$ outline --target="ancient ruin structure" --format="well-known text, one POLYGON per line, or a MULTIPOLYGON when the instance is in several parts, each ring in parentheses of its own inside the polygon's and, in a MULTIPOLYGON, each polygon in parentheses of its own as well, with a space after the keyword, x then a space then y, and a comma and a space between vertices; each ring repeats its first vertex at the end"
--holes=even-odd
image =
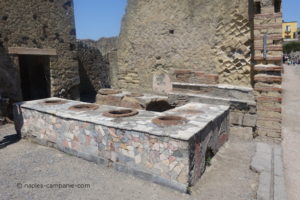
POLYGON ((281 137, 281 113, 282 91, 281 87, 282 79, 281 74, 283 69, 282 64, 282 35, 281 37, 282 26, 281 0, 263 0, 259 1, 255 1, 254 34, 254 59, 255 63, 254 70, 254 87, 257 104, 257 133, 262 136, 281 137))
POLYGON ((252 5, 250 5, 248 0, 235 0, 231 1, 215 0, 206 1, 198 0, 183 0, 174 2, 173 0, 160 1, 130 0, 128 4, 127 12, 124 18, 119 40, 118 57, 118 66, 119 68, 118 79, 119 86, 123 88, 133 88, 152 89, 153 74, 168 72, 173 69, 186 69, 203 72, 204 75, 214 78, 212 75, 217 76, 219 83, 251 87, 251 17, 248 12, 252 10, 252 5))
POLYGON ((190 186, 194 185, 204 172, 207 162, 208 155, 215 154, 228 139, 229 133, 229 106, 190 103, 163 113, 121 108, 113 106, 90 104, 56 98, 32 101, 18 104, 15 111, 16 125, 17 130, 21 132, 22 136, 40 144, 50 146, 72 155, 100 164, 104 164, 117 170, 135 175, 144 179, 176 189, 183 192, 187 192, 190 186))
POLYGON ((183 104, 192 101, 220 104, 226 104, 231 106, 231 116, 232 132, 246 133, 250 134, 254 133, 263 136, 280 137, 281 127, 281 78, 282 40, 280 34, 282 21, 281 0, 237 0, 231 1, 213 0, 208 2, 183 0, 179 2, 170 1, 143 1, 133 0, 128 2, 127 12, 123 20, 122 28, 119 39, 118 54, 118 87, 134 90, 146 90, 168 94, 177 104, 183 104))
POLYGON ((41 144, 51 146, 73 155, 112 167, 161 184, 185 191, 199 179, 205 170, 205 163, 228 139, 230 133, 242 134, 252 138, 257 135, 281 138, 281 66, 282 48, 281 29, 282 17, 280 0, 151 0, 129 0, 127 11, 124 17, 119 38, 110 38, 97 41, 80 41, 76 43, 72 0, 52 1, 8 1, 0 0, 0 89, 0 96, 8 97, 13 101, 44 99, 15 104, 15 114, 16 130, 23 136, 41 144), (52 96, 71 98, 78 98, 80 88, 81 100, 96 102, 95 105, 57 98, 46 98, 52 96), (94 100, 82 98, 90 93, 94 100))
POLYGON ((0 86, 0 96, 9 98, 11 102, 44 98, 52 96, 60 96, 68 98, 79 98, 78 90, 79 86, 78 63, 76 47, 76 33, 74 19, 73 4, 72 0, 51 0, 47 1, 27 0, 0 0, 0 86))

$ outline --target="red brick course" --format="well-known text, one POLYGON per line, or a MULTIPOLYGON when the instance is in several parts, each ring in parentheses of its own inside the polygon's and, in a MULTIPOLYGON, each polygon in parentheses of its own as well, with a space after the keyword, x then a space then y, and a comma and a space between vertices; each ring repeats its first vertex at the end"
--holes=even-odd
POLYGON ((266 60, 263 56, 256 56, 255 55, 254 60, 259 61, 267 60, 268 61, 281 61, 282 59, 282 57, 280 56, 267 56, 266 60))
POLYGON ((282 77, 280 76, 263 75, 256 75, 254 78, 255 82, 259 82, 272 83, 281 83, 282 81, 282 77))
POLYGON ((281 66, 275 66, 277 65, 271 66, 267 66, 267 67, 263 65, 256 65, 254 68, 255 71, 258 72, 273 72, 271 71, 276 72, 280 71, 279 72, 283 70, 283 67, 281 66))
POLYGON ((282 98, 280 97, 263 96, 258 96, 260 97, 256 97, 256 100, 259 102, 276 102, 280 103, 282 102, 282 98))
POLYGON ((206 73, 202 71, 196 71, 181 69, 177 69, 179 70, 174 70, 173 76, 176 80, 175 81, 191 83, 195 83, 210 84, 218 84, 219 76, 216 74, 212 74, 206 73))
POLYGON ((282 93, 282 88, 274 87, 255 87, 255 89, 254 87, 255 91, 262 92, 277 92, 282 93))

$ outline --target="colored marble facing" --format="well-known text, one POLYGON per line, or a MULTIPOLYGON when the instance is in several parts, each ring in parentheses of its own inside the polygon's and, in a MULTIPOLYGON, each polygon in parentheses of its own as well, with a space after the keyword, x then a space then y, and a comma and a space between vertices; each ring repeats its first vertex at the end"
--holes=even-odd
POLYGON ((43 145, 47 145, 58 149, 70 154, 101 164, 105 164, 118 170, 185 192, 199 179, 204 172, 207 161, 207 151, 215 154, 222 145, 228 140, 229 132, 229 106, 190 103, 161 113, 141 110, 135 116, 115 118, 102 115, 109 111, 124 110, 124 108, 104 105, 100 105, 97 109, 85 110, 73 110, 68 108, 83 102, 67 100, 63 103, 55 104, 45 104, 44 101, 63 100, 58 98, 45 99, 15 104, 14 112, 16 129, 21 133, 22 137, 30 139, 43 145), (158 118, 170 120, 169 116, 177 116, 186 120, 178 125, 162 126, 153 123, 153 119, 158 118))

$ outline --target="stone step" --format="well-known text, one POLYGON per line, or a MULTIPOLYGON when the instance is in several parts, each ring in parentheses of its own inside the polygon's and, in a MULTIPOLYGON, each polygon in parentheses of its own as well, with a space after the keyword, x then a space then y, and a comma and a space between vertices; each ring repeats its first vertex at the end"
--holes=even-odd
POLYGON ((254 81, 257 82, 272 83, 281 83, 282 81, 282 77, 280 76, 271 75, 263 74, 258 74, 254 76, 254 81))
POLYGON ((169 100, 173 101, 176 103, 178 99, 181 103, 194 102, 205 103, 209 104, 226 105, 234 107, 238 107, 241 110, 252 110, 250 111, 256 113, 256 102, 253 100, 245 100, 233 98, 227 98, 204 94, 198 94, 186 92, 177 92, 175 91, 168 94, 169 98, 169 100))
POLYGON ((173 91, 182 92, 188 92, 197 94, 201 94, 210 96, 223 98, 236 99, 242 100, 253 101, 254 99, 253 90, 252 88, 235 86, 222 84, 217 85, 205 84, 186 83, 176 82, 172 82, 173 87, 173 91))

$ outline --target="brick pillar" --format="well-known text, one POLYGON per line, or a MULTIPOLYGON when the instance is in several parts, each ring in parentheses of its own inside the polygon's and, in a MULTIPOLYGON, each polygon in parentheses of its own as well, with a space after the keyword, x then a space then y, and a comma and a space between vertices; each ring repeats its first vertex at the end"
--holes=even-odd
POLYGON ((255 63, 254 70, 254 87, 257 104, 257 134, 261 136, 277 137, 281 137, 281 113, 282 91, 281 87, 282 79, 281 72, 282 74, 282 38, 281 34, 282 30, 282 16, 281 9, 278 10, 278 2, 275 0, 254 0, 254 4, 256 7, 256 12, 254 16, 254 59, 255 63), (267 40, 266 42, 267 52, 265 57, 263 53, 264 45, 264 35, 267 35, 267 40))

